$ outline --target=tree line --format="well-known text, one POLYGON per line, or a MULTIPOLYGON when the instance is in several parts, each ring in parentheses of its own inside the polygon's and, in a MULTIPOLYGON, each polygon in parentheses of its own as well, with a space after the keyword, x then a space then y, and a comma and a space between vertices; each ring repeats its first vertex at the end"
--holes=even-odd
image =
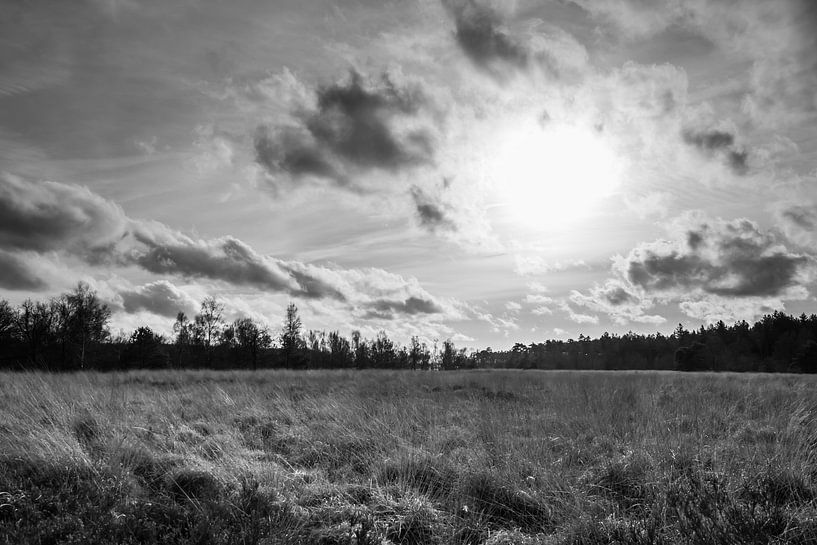
POLYGON ((392 341, 383 330, 372 339, 364 338, 359 331, 353 331, 349 339, 337 332, 305 330, 294 303, 289 305, 281 327, 276 331, 246 316, 229 322, 224 318, 224 306, 214 297, 207 297, 202 302, 198 313, 191 317, 180 311, 172 325, 172 335, 163 335, 146 326, 137 327, 133 332, 112 334, 109 327, 111 310, 86 283, 80 283, 73 291, 45 301, 27 300, 16 308, 0 299, 0 367, 15 369, 40 369, 54 371, 93 370, 123 370, 141 368, 251 368, 397 368, 421 370, 462 368, 467 366, 466 349, 456 349, 451 339, 429 345, 414 335, 406 347, 392 341))
POLYGON ((280 328, 274 331, 247 316, 229 322, 224 318, 224 307, 215 297, 206 297, 194 317, 179 311, 172 326, 172 334, 165 336, 144 325, 131 332, 110 333, 111 310, 86 283, 80 283, 74 290, 46 301, 27 300, 15 307, 0 299, 0 367, 9 369, 80 370, 122 370, 140 368, 296 368, 381 368, 421 370, 479 368, 581 369, 641 369, 699 371, 817 372, 817 315, 793 317, 777 311, 750 325, 744 320, 728 326, 722 321, 690 331, 679 325, 672 334, 604 334, 595 340, 580 334, 577 340, 549 340, 528 345, 518 343, 504 351, 457 349, 450 339, 429 344, 414 336, 405 346, 391 340, 383 330, 370 340, 354 330, 348 339, 336 331, 305 330, 294 303, 289 305, 280 328))
POLYGON ((517 343, 508 351, 492 352, 490 348, 472 354, 477 367, 616 370, 631 369, 656 370, 817 373, 817 314, 795 317, 776 311, 763 317, 752 325, 742 319, 729 327, 722 321, 697 329, 686 330, 680 323, 670 336, 659 333, 644 335, 631 332, 621 335, 605 333, 595 340, 580 334, 577 340, 553 340, 527 345, 517 343))

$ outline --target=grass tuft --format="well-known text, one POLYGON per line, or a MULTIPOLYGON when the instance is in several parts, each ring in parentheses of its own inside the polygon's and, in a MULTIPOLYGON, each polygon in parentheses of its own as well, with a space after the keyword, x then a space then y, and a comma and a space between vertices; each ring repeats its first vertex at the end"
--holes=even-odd
POLYGON ((221 498, 222 488, 218 481, 211 475, 203 471, 190 469, 181 469, 167 475, 166 488, 170 496, 174 498, 177 502, 192 501, 199 501, 218 502, 221 498))

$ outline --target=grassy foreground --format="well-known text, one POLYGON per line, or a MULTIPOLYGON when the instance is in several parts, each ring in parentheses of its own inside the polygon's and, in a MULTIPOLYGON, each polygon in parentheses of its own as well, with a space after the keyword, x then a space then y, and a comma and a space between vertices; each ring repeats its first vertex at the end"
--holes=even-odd
POLYGON ((495 371, 434 373, 326 371, 304 372, 144 372, 120 374, 0 374, 0 543, 263 543, 376 544, 807 543, 817 543, 817 377, 710 374, 495 371))

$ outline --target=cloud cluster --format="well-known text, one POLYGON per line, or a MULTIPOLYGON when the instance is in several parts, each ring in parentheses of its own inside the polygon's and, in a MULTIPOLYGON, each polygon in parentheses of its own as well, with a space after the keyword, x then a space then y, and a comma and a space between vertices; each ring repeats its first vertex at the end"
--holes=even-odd
POLYGON ((421 116, 430 102, 419 86, 406 83, 397 83, 391 75, 385 74, 379 79, 366 78, 353 70, 348 79, 316 90, 314 105, 291 112, 291 118, 288 123, 259 127, 254 142, 256 162, 268 172, 274 184, 280 184, 283 179, 293 183, 305 179, 317 179, 347 187, 357 185, 359 176, 368 171, 375 170, 395 172, 399 170, 432 163, 434 158, 434 135, 421 116))
MULTIPOLYGON (((92 265, 103 261, 125 267, 136 267, 151 273, 189 279, 200 279, 253 288, 265 293, 283 294, 304 299, 323 300, 378 313, 378 317, 390 319, 402 315, 441 314, 451 311, 450 305, 443 304, 421 287, 416 279, 406 278, 378 269, 346 269, 285 260, 261 254, 241 240, 228 236, 212 239, 196 239, 158 222, 141 221, 127 217, 119 206, 85 188, 56 182, 33 182, 10 176, 1 176, 0 181, 0 209, 7 212, 0 220, 0 262, 3 266, 3 287, 10 289, 40 289, 46 286, 22 258, 22 252, 41 254, 51 252, 82 260, 92 265)), ((160 280, 135 289, 124 289, 119 293, 123 309, 129 313, 143 310, 171 316, 180 308, 190 310, 192 301, 166 281, 160 280)))
POLYGON ((672 240, 659 240, 638 245, 625 256, 616 256, 613 268, 616 277, 584 294, 575 291, 571 298, 575 303, 607 313, 618 321, 658 322, 660 317, 645 315, 644 311, 657 303, 678 302, 682 311, 693 317, 712 321, 727 316, 752 319, 770 308, 782 308, 785 300, 801 300, 808 296, 807 287, 815 275, 814 257, 789 250, 778 234, 762 231, 756 223, 742 218, 730 221, 708 219, 699 214, 689 213, 675 221, 672 240))
POLYGON ((635 248, 625 257, 617 260, 615 267, 629 282, 650 294, 674 294, 694 291, 726 297, 781 296, 802 283, 807 270, 813 262, 812 258, 789 251, 774 233, 761 231, 757 224, 745 219, 730 221, 710 221, 695 217, 693 225, 687 225, 684 240, 644 243, 635 248))

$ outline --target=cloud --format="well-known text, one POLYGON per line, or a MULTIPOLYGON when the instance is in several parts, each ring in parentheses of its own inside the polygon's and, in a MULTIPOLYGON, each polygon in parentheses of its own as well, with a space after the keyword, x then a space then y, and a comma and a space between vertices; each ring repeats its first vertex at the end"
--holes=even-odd
POLYGON ((166 280, 161 280, 140 286, 122 289, 118 292, 123 310, 128 313, 134 313, 142 311, 147 311, 158 315, 175 318, 179 311, 191 315, 197 311, 198 305, 195 299, 166 280))
POLYGON ((697 149, 708 156, 718 156, 723 157, 730 168, 737 174, 743 175, 747 173, 748 169, 748 153, 744 149, 738 148, 735 144, 735 138, 733 134, 729 132, 718 130, 695 131, 687 129, 682 132, 682 137, 685 143, 697 149))
POLYGON ((511 331, 521 329, 517 322, 518 318, 515 313, 509 314, 504 312, 502 316, 497 316, 493 314, 474 307, 467 307, 468 314, 473 318, 485 322, 491 326, 491 331, 495 333, 502 333, 505 337, 509 336, 511 331))
POLYGON ((578 324, 598 324, 599 320, 598 316, 579 313, 575 312, 573 308, 565 301, 563 301, 558 304, 559 309, 567 315, 568 319, 578 324))
POLYGON ((148 271, 159 274, 169 274, 223 281, 231 284, 251 286, 263 290, 288 293, 294 296, 343 299, 343 295, 334 288, 294 267, 288 266, 285 262, 259 254, 244 242, 229 236, 208 240, 196 240, 161 225, 153 225, 148 230, 137 224, 133 233, 137 244, 120 258, 123 263, 135 264, 148 271))
POLYGON ((617 279, 610 279, 601 285, 597 285, 590 289, 589 294, 584 294, 575 290, 571 292, 570 299, 573 303, 595 311, 604 313, 611 317, 615 322, 622 325, 631 322, 658 324, 663 323, 667 320, 663 316, 645 314, 645 311, 653 306, 653 302, 648 298, 644 298, 631 286, 617 279))
POLYGON ((552 309, 549 307, 542 305, 543 306, 538 306, 532 309, 531 313, 538 316, 547 315, 552 315, 553 313, 552 309))
POLYGON ((617 260, 616 267, 629 282, 651 294, 672 293, 681 290, 699 290, 705 293, 727 297, 779 296, 802 281, 802 276, 813 261, 809 256, 791 253, 773 233, 764 233, 754 222, 744 219, 729 221, 712 221, 696 218, 686 228, 683 240, 644 243, 632 250, 628 256, 617 260))
POLYGON ((17 254, 0 250, 0 283, 0 287, 11 290, 28 290, 37 291, 47 288, 46 282, 40 278, 31 266, 17 254))
POLYGON ((551 297, 543 295, 540 293, 529 294, 525 297, 524 301, 529 304, 552 304, 555 300, 551 297))
POLYGON ((727 323, 743 320, 751 322, 761 315, 783 310, 786 306, 779 299, 771 298, 752 297, 742 299, 726 298, 714 296, 701 300, 683 301, 678 305, 682 312, 688 316, 709 323, 715 323, 722 320, 727 323))
POLYGON ((366 82, 360 74, 353 71, 347 84, 338 83, 318 90, 318 111, 308 118, 307 127, 317 140, 346 160, 367 167, 392 168, 430 161, 432 152, 431 136, 422 130, 412 131, 405 135, 399 135, 390 122, 392 117, 401 115, 408 116, 415 115, 425 104, 426 99, 418 87, 400 87, 385 73, 379 83, 366 82))
POLYGON ((398 314, 411 316, 421 314, 433 314, 442 313, 443 309, 433 300, 416 297, 409 297, 403 301, 397 300, 377 300, 367 304, 366 307, 371 311, 366 314, 371 317, 393 319, 395 314, 398 314))
POLYGON ((782 214, 786 220, 802 229, 809 230, 817 230, 817 205, 805 206, 795 205, 783 211, 782 214))
POLYGON ((518 312, 522 309, 522 305, 520 303, 513 301, 507 301, 505 304, 505 308, 510 312, 514 313, 518 312))
POLYGON ((3 172, 0 176, 0 248, 6 249, 29 250, 40 252, 67 249, 83 255, 103 251, 115 243, 124 236, 128 221, 121 207, 83 187, 52 182, 32 182, 3 172))
POLYGON ((774 231, 766 232, 753 222, 745 219, 731 220, 709 219, 699 213, 693 212, 680 216, 669 227, 672 238, 639 244, 625 256, 614 256, 612 269, 615 277, 593 288, 586 294, 574 291, 570 298, 573 303, 610 315, 618 323, 632 322, 662 323, 662 316, 646 314, 646 310, 658 303, 678 302, 681 311, 692 317, 712 321, 726 317, 750 320, 772 308, 784 308, 784 300, 803 300, 809 296, 807 288, 815 276, 815 261, 812 256, 791 251, 786 246, 787 241, 774 231))
MULTIPOLYGON (((706 321, 752 319, 772 309, 785 308, 785 300, 803 300, 809 297, 807 286, 813 281, 816 271, 814 257, 790 250, 785 246, 788 241, 775 231, 764 231, 755 223, 746 219, 725 220, 707 218, 697 211, 679 216, 668 228, 671 238, 639 244, 625 256, 614 256, 612 270, 615 276, 583 293, 575 290, 570 294, 570 302, 608 315, 616 322, 664 323, 663 316, 646 313, 654 305, 676 302, 686 315, 706 321)), ((573 312, 564 306, 563 310, 573 312)))
POLYGON ((411 194, 421 226, 432 232, 439 230, 456 230, 457 226, 450 216, 451 212, 448 206, 444 203, 435 199, 430 195, 417 186, 411 188, 411 194))
POLYGON ((312 177, 329 181, 342 186, 350 186, 351 175, 372 170, 394 171, 432 163, 434 158, 434 137, 432 131, 420 121, 422 112, 429 106, 428 98, 417 84, 398 83, 393 75, 385 74, 378 80, 365 77, 353 69, 348 79, 315 90, 315 106, 293 110, 291 122, 259 127, 254 142, 256 161, 276 180, 283 175, 296 179, 312 177))
POLYGON ((322 149, 313 136, 304 127, 292 126, 270 128, 266 127, 259 127, 254 140, 255 158, 258 163, 272 173, 286 173, 295 178, 313 177, 322 179, 331 180, 342 186, 348 186, 348 180, 335 165, 335 161, 327 152, 322 149))
POLYGON ((501 27, 502 22, 499 14, 490 7, 472 0, 444 0, 443 3, 454 18, 456 27, 455 34, 456 41, 465 54, 478 66, 486 68, 495 61, 502 61, 523 68, 529 61, 530 55, 527 49, 508 35, 501 27))
POLYGON ((443 5, 452 17, 455 25, 454 37, 458 46, 476 67, 499 80, 508 75, 507 68, 527 71, 557 78, 566 75, 581 75, 586 69, 589 57, 587 50, 571 33, 558 26, 547 23, 539 19, 528 19, 522 25, 518 22, 511 31, 497 6, 501 6, 506 11, 512 11, 513 7, 506 3, 497 2, 491 3, 479 0, 443 0, 443 5))
POLYGON ((784 202, 777 205, 775 211, 778 222, 787 237, 798 244, 811 250, 817 250, 817 204, 807 202, 795 204, 790 202, 784 202))

